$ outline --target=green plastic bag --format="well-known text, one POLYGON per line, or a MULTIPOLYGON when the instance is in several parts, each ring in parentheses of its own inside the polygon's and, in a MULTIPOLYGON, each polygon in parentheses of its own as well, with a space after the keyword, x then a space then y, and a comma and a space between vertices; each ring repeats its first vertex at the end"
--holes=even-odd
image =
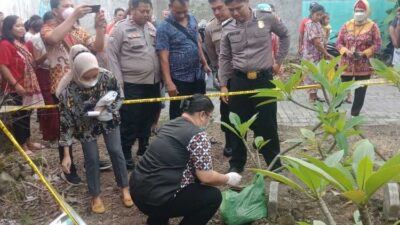
POLYGON ((229 225, 240 225, 256 221, 263 218, 267 216, 267 208, 265 188, 265 184, 263 176, 259 174, 256 174, 251 184, 245 188, 239 193, 235 192, 231 190, 224 191, 222 194, 223 200, 220 209, 222 217, 225 223, 229 225))

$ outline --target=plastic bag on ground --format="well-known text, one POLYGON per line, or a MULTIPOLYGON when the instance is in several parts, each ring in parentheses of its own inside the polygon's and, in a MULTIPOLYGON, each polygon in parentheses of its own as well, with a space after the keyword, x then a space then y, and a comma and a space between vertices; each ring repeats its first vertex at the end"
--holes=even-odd
POLYGON ((251 184, 238 193, 231 190, 224 191, 222 194, 223 200, 220 209, 221 214, 224 221, 227 225, 240 225, 253 222, 263 218, 267 216, 267 203, 265 189, 265 182, 263 176, 259 174, 256 174, 251 183, 251 184))

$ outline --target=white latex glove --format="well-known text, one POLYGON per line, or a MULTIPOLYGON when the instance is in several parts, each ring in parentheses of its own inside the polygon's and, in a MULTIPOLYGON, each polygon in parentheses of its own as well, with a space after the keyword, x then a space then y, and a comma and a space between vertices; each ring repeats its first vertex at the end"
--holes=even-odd
POLYGON ((229 176, 228 177, 228 179, 227 184, 231 186, 237 186, 240 182, 242 178, 242 176, 235 172, 231 172, 225 175, 229 176))

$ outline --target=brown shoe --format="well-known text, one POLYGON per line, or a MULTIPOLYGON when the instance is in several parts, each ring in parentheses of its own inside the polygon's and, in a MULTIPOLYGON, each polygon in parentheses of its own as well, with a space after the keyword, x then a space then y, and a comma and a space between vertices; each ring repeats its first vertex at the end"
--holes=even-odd
POLYGON ((121 197, 123 204, 126 208, 131 208, 133 205, 134 204, 132 198, 128 197, 130 198, 127 198, 121 197))
POLYGON ((93 213, 99 214, 103 214, 105 212, 105 208, 103 203, 100 199, 100 202, 96 203, 94 203, 93 199, 91 202, 91 209, 93 213))

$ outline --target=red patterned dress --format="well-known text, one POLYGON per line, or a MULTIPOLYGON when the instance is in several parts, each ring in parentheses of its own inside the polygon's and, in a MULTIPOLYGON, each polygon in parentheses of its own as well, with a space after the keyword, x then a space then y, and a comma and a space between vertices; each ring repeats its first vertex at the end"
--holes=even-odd
POLYGON ((340 64, 342 66, 348 65, 342 76, 364 76, 372 74, 372 70, 371 66, 369 62, 369 58, 373 57, 380 49, 382 44, 381 35, 378 26, 372 20, 368 20, 365 24, 361 25, 355 25, 354 20, 350 20, 340 30, 337 42, 337 48, 340 52, 342 56, 340 64), (349 57, 345 54, 348 50, 350 51, 357 52, 365 56, 357 58, 353 57, 349 57))

